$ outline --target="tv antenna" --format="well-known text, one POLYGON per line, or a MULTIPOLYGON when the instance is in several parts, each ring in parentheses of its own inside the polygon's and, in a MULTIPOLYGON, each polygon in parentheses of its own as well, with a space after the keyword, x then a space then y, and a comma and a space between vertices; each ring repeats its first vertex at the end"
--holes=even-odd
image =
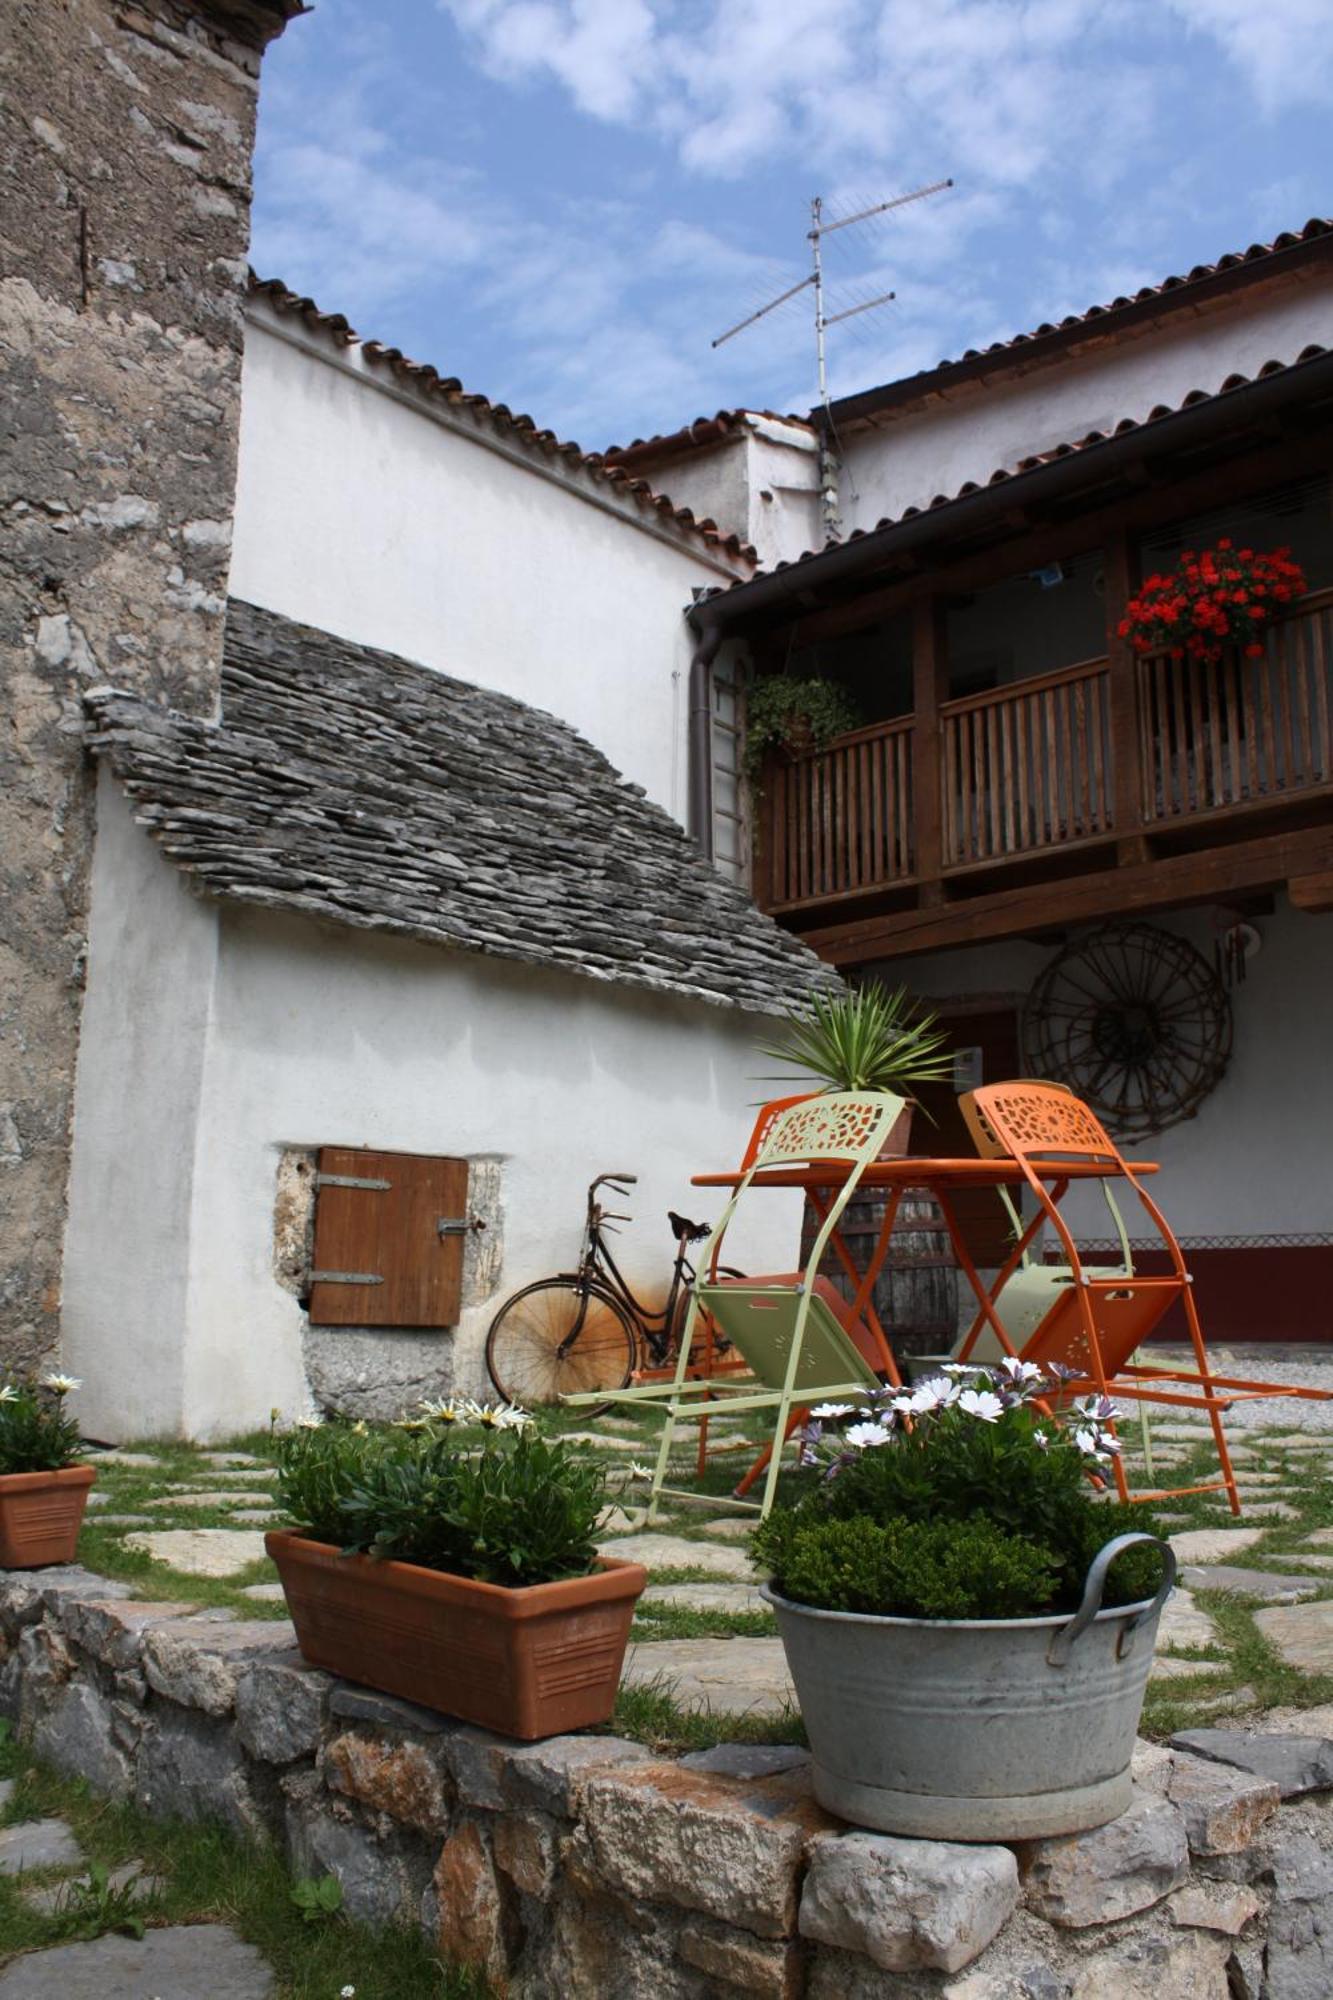
POLYGON ((810 204, 811 224, 806 236, 811 246, 811 269, 805 276, 712 340, 714 350, 810 288, 813 292, 818 398, 827 419, 820 432, 820 475, 822 512, 826 539, 837 540, 840 532, 836 457, 833 449, 827 364, 827 332, 828 328, 892 302, 897 294, 892 290, 828 313, 823 256, 823 238, 953 188, 951 177, 865 207, 849 215, 825 219, 822 197, 813 197, 810 204))

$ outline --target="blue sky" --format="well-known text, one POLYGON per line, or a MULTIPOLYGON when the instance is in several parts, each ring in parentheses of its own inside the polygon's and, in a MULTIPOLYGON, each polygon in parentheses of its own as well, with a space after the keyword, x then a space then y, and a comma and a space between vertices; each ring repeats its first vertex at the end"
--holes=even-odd
POLYGON ((676 426, 723 406, 808 410, 816 387, 808 294, 718 351, 710 338, 807 270, 808 200, 818 192, 834 214, 951 174, 954 191, 828 241, 832 309, 891 288, 897 303, 830 332, 833 394, 848 394, 1086 306, 1331 212, 1329 120, 1333 73, 1329 0, 769 0, 320 0, 268 53, 261 96, 252 259, 261 276, 277 276, 356 326, 592 449, 676 426))

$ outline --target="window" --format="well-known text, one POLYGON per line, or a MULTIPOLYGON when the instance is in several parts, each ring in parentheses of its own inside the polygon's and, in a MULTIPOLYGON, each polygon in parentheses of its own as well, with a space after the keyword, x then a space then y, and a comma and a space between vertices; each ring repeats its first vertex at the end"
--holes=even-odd
POLYGON ((467 1160, 326 1146, 319 1155, 309 1313, 311 1324, 421 1328, 453 1326, 459 1319, 464 1245, 467 1226, 468 1167, 467 1160))

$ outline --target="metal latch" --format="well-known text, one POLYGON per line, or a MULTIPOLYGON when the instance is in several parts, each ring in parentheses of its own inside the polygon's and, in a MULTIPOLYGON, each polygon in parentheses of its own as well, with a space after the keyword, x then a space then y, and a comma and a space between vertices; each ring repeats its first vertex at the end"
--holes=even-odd
POLYGON ((380 1285, 385 1281, 381 1275, 364 1273, 351 1273, 321 1270, 313 1270, 310 1274, 310 1283, 326 1283, 356 1285, 380 1285))
POLYGON ((469 1228, 467 1217, 448 1218, 442 1217, 437 1220, 437 1233, 441 1240, 449 1236, 466 1234, 469 1228))
POLYGON ((316 1188, 337 1187, 373 1191, 389 1191, 392 1184, 384 1179, 321 1173, 316 1173, 315 1182, 316 1188))

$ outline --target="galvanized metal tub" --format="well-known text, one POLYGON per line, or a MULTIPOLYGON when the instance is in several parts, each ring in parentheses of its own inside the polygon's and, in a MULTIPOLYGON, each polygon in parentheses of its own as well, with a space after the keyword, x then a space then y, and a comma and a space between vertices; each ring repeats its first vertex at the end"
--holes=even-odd
POLYGON ((786 1599, 766 1584, 761 1591, 776 1615, 812 1750, 815 1796, 828 1810, 858 1825, 907 1836, 965 1841, 1015 1840, 1073 1833, 1113 1820, 1130 1805, 1130 1764, 1162 1606, 1176 1578, 1175 1555, 1158 1537, 1131 1533, 1106 1544, 1089 1569, 1082 1605, 1074 1615, 1004 1621, 935 1621, 823 1611, 786 1599), (1164 1579, 1154 1599, 1109 1610, 1099 1609, 1107 1567, 1124 1548, 1150 1541, 1164 1553, 1164 1579))

